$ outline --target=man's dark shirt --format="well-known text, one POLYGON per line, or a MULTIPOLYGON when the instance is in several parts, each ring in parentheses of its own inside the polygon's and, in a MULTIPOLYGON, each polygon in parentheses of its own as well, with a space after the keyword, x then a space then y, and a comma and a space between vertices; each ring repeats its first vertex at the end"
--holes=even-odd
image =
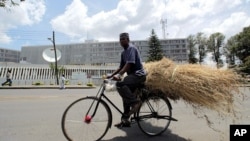
POLYGON ((143 68, 143 67, 140 56, 138 50, 134 45, 130 44, 129 43, 129 47, 128 47, 122 52, 121 57, 120 68, 123 68, 124 67, 126 63, 128 63, 132 64, 132 67, 127 72, 128 76, 130 74, 134 74, 140 76, 146 75, 146 73, 144 69, 143 68))

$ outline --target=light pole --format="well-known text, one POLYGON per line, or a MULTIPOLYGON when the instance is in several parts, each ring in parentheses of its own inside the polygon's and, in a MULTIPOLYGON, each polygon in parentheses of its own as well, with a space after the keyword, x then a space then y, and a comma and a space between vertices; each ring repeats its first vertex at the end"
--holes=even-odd
POLYGON ((52 39, 50 38, 47 39, 50 40, 53 44, 54 51, 55 55, 55 72, 56 80, 56 84, 59 85, 58 72, 57 60, 57 56, 55 42, 55 34, 53 30, 53 38, 52 39))

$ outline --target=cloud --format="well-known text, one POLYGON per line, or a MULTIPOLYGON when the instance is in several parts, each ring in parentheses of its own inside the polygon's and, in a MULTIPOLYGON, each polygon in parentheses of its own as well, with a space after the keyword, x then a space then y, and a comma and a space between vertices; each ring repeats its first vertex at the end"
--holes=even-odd
POLYGON ((22 20, 22 24, 27 25, 27 24, 30 25, 41 22, 42 19, 45 13, 46 9, 44 0, 30 0, 26 2, 21 4, 20 7, 22 10, 18 12, 23 12, 22 17, 23 15, 24 20, 22 20))
POLYGON ((131 39, 145 39, 149 36, 152 29, 155 29, 157 35, 162 39, 162 31, 160 21, 162 19, 167 19, 167 32, 169 38, 179 38, 186 37, 191 34, 195 34, 198 32, 204 32, 208 34, 215 32, 222 32, 222 33, 230 36, 239 32, 245 26, 250 26, 250 14, 249 10, 243 10, 246 3, 242 0, 230 0, 226 1, 214 0, 205 1, 195 0, 190 0, 186 1, 180 0, 123 0, 119 1, 116 8, 108 11, 100 11, 93 15, 89 16, 88 14, 88 8, 84 3, 84 1, 78 0, 73 0, 71 4, 67 8, 65 12, 51 20, 51 24, 54 30, 69 35, 73 40, 81 39, 81 40, 89 38, 104 40, 116 40, 120 32, 130 32, 132 35, 131 39))
POLYGON ((155 25, 160 23, 160 15, 154 15, 155 11, 156 4, 150 2, 146 3, 142 0, 132 1, 127 0, 123 0, 119 2, 116 8, 106 12, 105 11, 101 11, 92 16, 87 16, 87 9, 86 5, 82 1, 78 0, 74 0, 69 7, 63 14, 58 16, 51 21, 52 26, 55 30, 69 35, 74 38, 77 37, 82 37, 87 35, 87 34, 95 38, 102 40, 116 40, 120 32, 136 32, 137 38, 145 38, 145 34, 149 34, 151 30, 155 25), (76 11, 82 15, 78 14, 72 16, 67 13, 75 13, 76 11), (61 24, 63 21, 63 25, 61 24))
MULTIPOLYGON (((186 1, 174 0, 172 1, 168 1, 167 5, 168 9, 166 13, 170 13, 167 15, 170 15, 168 19, 168 21, 170 21, 168 30, 170 31, 170 37, 186 37, 191 34, 195 34, 198 32, 203 32, 209 35, 210 34, 214 32, 218 32, 222 31, 224 34, 228 34, 233 35, 230 33, 226 32, 225 28, 223 27, 222 23, 224 23, 224 20, 227 20, 232 12, 240 12, 239 8, 236 7, 242 7, 242 1, 240 0, 232 0, 224 1, 214 0, 206 1, 194 0, 186 1), (171 26, 173 26, 176 30, 177 26, 179 30, 174 31, 171 26)), ((237 26, 236 28, 234 27, 237 31, 243 27, 241 26, 237 26)), ((248 12, 246 16, 249 20, 250 13, 248 12)), ((228 30, 233 28, 231 27, 236 25, 231 25, 232 26, 228 27, 228 30)), ((242 16, 236 19, 242 20, 242 16)), ((247 22, 248 26, 250 23, 248 22, 247 22)))
POLYGON ((227 38, 229 38, 234 35, 242 31, 243 28, 250 25, 250 18, 248 14, 249 13, 241 12, 236 12, 234 13, 233 13, 224 19, 218 19, 213 21, 210 25, 203 29, 203 32, 211 34, 216 32, 220 32, 226 34, 227 36, 227 38))
MULTIPOLYGON (((117 4, 116 5, 112 4, 112 9, 108 6, 104 8, 100 7, 100 3, 96 4, 96 1, 88 0, 72 0, 70 4, 65 9, 65 11, 59 14, 52 19, 50 23, 54 31, 62 33, 70 37, 72 41, 76 42, 83 41, 87 39, 94 39, 102 41, 112 41, 117 40, 119 33, 126 31, 129 32, 132 40, 138 40, 147 39, 150 35, 151 30, 154 29, 159 38, 163 37, 162 25, 160 23, 161 19, 167 19, 167 23, 166 28, 167 38, 184 38, 191 34, 195 34, 198 32, 203 32, 208 35, 215 32, 222 32, 227 38, 239 32, 243 29, 242 28, 250 25, 250 21, 249 0, 211 0, 207 1, 203 0, 133 0, 116 0, 117 4), (94 10, 93 9, 94 5, 99 5, 94 10), (86 4, 90 6, 89 8, 86 4)), ((11 29, 26 25, 31 26, 42 22, 46 11, 45 0, 30 0, 24 2, 18 7, 12 8, 11 11, 0 9, 0 15, 1 19, 0 26, 1 35, 0 39, 0 43, 7 43, 11 41, 11 37, 5 33, 11 29)))
POLYGON ((11 38, 5 34, 0 32, 0 42, 5 43, 9 43, 11 40, 11 38))
POLYGON ((6 9, 2 8, 0 8, 0 16, 2 20, 1 19, 0 26, 0 30, 2 33, 0 34, 2 34, 0 38, 0 43, 8 43, 11 41, 11 37, 8 36, 5 32, 9 30, 17 27, 23 25, 32 25, 38 23, 42 20, 42 18, 45 13, 46 8, 45 7, 44 0, 30 0, 25 2, 19 4, 21 5, 12 7, 6 9))

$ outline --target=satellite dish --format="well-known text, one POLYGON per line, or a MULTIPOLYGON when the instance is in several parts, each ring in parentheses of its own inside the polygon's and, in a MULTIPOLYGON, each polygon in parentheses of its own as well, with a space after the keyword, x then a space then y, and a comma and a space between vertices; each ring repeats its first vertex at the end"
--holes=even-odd
MULTIPOLYGON (((48 62, 55 62, 55 55, 54 48, 48 48, 44 50, 42 54, 42 55, 45 61, 46 60, 48 62)), ((61 56, 61 51, 57 49, 56 48, 57 57, 57 61, 60 60, 61 56)))

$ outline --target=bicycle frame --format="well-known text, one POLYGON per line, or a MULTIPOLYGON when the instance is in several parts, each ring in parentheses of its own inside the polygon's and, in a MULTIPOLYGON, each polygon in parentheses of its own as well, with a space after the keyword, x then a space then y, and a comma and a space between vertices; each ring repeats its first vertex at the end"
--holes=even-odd
MULTIPOLYGON (((104 80, 104 81, 97 93, 96 97, 98 98, 98 103, 97 101, 96 106, 94 112, 91 116, 92 117, 94 117, 97 109, 98 109, 98 106, 101 100, 105 99, 105 102, 107 102, 111 105, 122 115, 123 115, 123 113, 110 99, 106 96, 104 92, 106 88, 106 86, 105 86, 108 82, 108 80, 104 80)), ((87 116, 94 103, 94 100, 90 107, 87 113, 86 114, 87 116)))
MULTIPOLYGON (((97 93, 95 96, 89 96, 81 98, 71 103, 66 109, 63 114, 62 121, 62 127, 63 133, 68 140, 74 140, 77 135, 78 137, 78 130, 82 131, 82 129, 88 131, 83 133, 87 135, 89 130, 96 130, 97 137, 96 135, 97 141, 104 137, 108 130, 112 125, 113 118, 111 108, 112 106, 117 111, 123 116, 124 115, 123 110, 114 103, 110 99, 106 94, 105 96, 105 91, 109 89, 108 82, 109 84, 109 80, 104 80, 97 93), (83 108, 80 115, 76 112, 79 108, 83 108), (85 124, 77 124, 83 122, 85 124), (104 111, 107 114, 103 114, 104 111), (85 104, 81 102, 86 102, 85 104)), ((153 90, 153 91, 149 88, 143 84, 144 85, 139 85, 134 93, 140 99, 142 103, 137 112, 133 114, 130 118, 130 123, 138 123, 139 128, 146 134, 150 136, 156 136, 162 134, 167 129, 169 125, 171 120, 178 121, 172 117, 172 107, 167 97, 164 97, 163 93, 153 90), (161 102, 156 103, 158 99, 161 102), (155 127, 156 130, 150 130, 155 127), (158 122, 160 124, 153 124, 158 122)), ((95 132, 92 136, 95 137, 95 132)))
MULTIPOLYGON (((110 106, 106 103, 108 103, 114 107, 122 116, 123 114, 123 113, 110 99, 106 96, 104 92, 106 88, 106 84, 108 83, 108 80, 104 80, 103 83, 98 91, 96 96, 94 96, 98 98, 98 102, 96 104, 96 108, 95 106, 94 113, 90 116, 93 117, 94 117, 99 105, 100 101, 104 101, 108 106, 110 109, 110 106), (104 99, 106 100, 103 100, 104 99)), ((154 115, 156 112, 150 103, 146 100, 147 98, 144 98, 148 96, 146 95, 146 96, 144 95, 145 96, 140 96, 140 98, 143 102, 145 99, 147 104, 152 113, 154 115)), ((162 116, 169 120, 177 121, 177 120, 171 117, 167 116, 162 116)), ((167 104, 170 108, 171 111, 172 109, 172 107, 168 99, 165 100, 167 100, 167 104)), ((94 100, 90 107, 87 113, 86 114, 87 116, 94 103, 94 100)), ((134 116, 135 117, 131 117, 132 120, 138 120, 138 118, 134 116)), ((149 115, 145 116, 144 117, 144 118, 148 116, 151 117, 152 115, 149 115)), ((140 88, 139 88, 139 91, 143 90, 140 88)), ((144 92, 139 92, 141 93, 145 94, 144 92)), ((159 117, 158 114, 157 117, 159 117)))

